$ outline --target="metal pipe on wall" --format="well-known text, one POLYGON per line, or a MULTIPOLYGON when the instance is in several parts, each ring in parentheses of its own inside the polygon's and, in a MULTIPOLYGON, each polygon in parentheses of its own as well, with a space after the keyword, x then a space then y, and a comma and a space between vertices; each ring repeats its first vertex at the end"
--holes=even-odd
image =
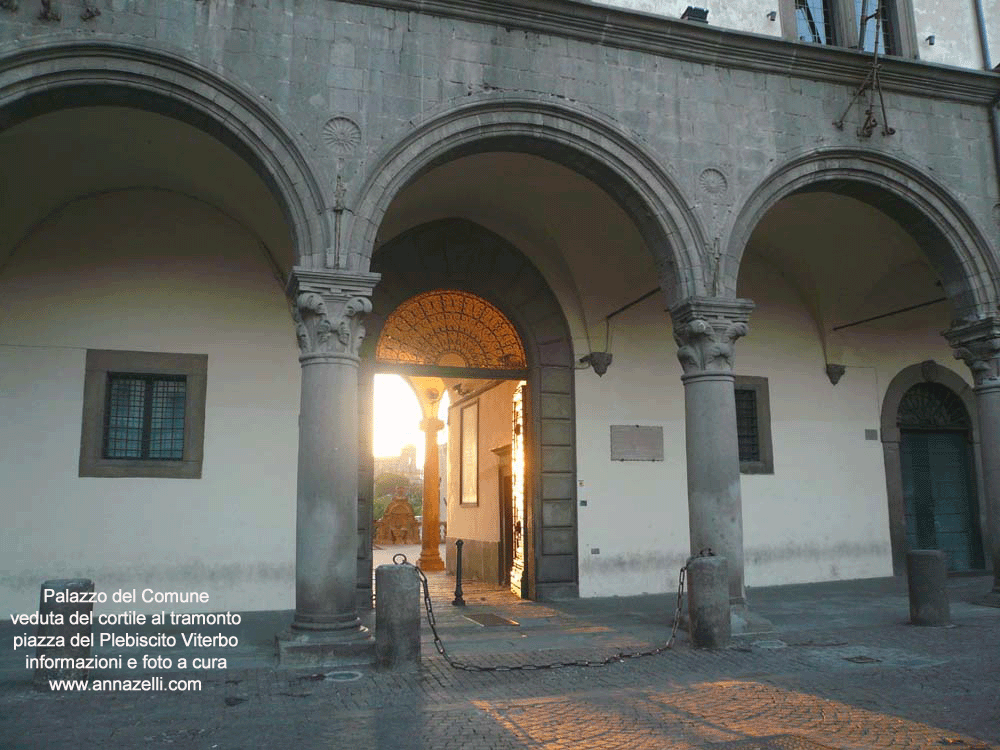
MULTIPOLYGON (((998 115, 998 107, 1000 107, 1000 95, 998 95, 989 106, 989 119, 991 127, 992 144, 993 148, 995 173, 998 187, 998 193, 1000 193, 1000 115, 998 115)), ((985 17, 982 0, 973 0, 975 8, 984 69, 988 71, 992 71, 992 65, 985 17)))

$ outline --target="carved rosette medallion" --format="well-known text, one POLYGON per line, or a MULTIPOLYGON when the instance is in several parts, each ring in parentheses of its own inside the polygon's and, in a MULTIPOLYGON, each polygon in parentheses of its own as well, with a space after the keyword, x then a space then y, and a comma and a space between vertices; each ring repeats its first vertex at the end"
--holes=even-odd
POLYGON ((748 320, 753 304, 747 300, 729 300, 709 298, 696 298, 682 303, 670 311, 674 322, 674 339, 678 346, 677 356, 686 376, 717 372, 730 373, 732 368, 735 341, 748 333, 748 320))
POLYGON ((982 318, 971 322, 963 321, 944 333, 954 349, 954 358, 963 360, 970 369, 976 386, 1000 385, 1000 319, 992 318, 982 318))
POLYGON ((373 309, 368 295, 378 278, 376 274, 354 277, 350 274, 317 272, 295 269, 290 281, 292 296, 292 315, 303 363, 319 359, 357 363, 361 346, 365 336, 364 318, 373 309))
POLYGON ((699 184, 701 189, 706 193, 715 196, 721 195, 727 191, 728 187, 728 181, 725 175, 721 170, 711 167, 703 170, 699 177, 699 184))
POLYGON ((334 117, 325 124, 323 130, 323 139, 330 150, 338 156, 349 156, 357 150, 361 140, 361 131, 359 126, 352 120, 346 117, 334 117))

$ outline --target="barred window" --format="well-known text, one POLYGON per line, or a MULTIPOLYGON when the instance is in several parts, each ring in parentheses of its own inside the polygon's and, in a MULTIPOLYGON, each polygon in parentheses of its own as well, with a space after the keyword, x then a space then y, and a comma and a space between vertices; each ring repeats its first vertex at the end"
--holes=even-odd
POLYGON ((109 459, 179 460, 183 458, 186 391, 187 385, 185 376, 109 373, 108 377, 105 434, 103 456, 109 459))
POLYGON ((891 18, 885 0, 878 3, 877 19, 876 16, 876 0, 868 0, 867 7, 867 13, 863 18, 864 0, 855 0, 855 13, 858 20, 860 32, 859 47, 870 52, 874 51, 877 42, 879 54, 897 54, 892 45, 893 31, 891 27, 891 18), (880 32, 876 36, 876 26, 880 32))
POLYGON ((760 461, 760 439, 757 415, 757 405, 756 392, 751 389, 737 388, 735 391, 739 456, 740 462, 755 462, 760 461))
POLYGON ((913 0, 778 0, 783 35, 786 39, 822 45, 831 45, 871 52, 878 46, 879 53, 917 59, 918 51, 913 0))
POLYGON ((203 457, 207 371, 207 355, 108 350, 87 350, 79 472, 80 477, 142 477, 196 479, 201 477, 203 457))
POLYGON ((762 377, 736 375, 734 379, 734 387, 738 448, 741 474, 774 474, 774 458, 771 434, 770 402, 768 380, 762 377))

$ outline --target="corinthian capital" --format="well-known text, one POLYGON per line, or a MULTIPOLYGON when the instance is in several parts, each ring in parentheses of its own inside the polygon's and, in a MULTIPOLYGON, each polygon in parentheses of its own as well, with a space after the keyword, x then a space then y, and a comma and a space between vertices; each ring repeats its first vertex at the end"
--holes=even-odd
POLYGON ((1000 384, 1000 319, 992 316, 968 321, 960 321, 944 334, 953 348, 955 358, 963 360, 970 369, 975 385, 1000 384))
POLYGON ((365 335, 364 316, 372 310, 369 294, 380 276, 376 274, 356 274, 295 268, 289 282, 289 291, 292 298, 292 315, 295 322, 297 338, 303 360, 321 357, 331 357, 356 361, 365 335))
POLYGON ((688 299, 671 309, 675 340, 678 346, 678 358, 686 376, 708 372, 732 372, 734 343, 737 339, 747 334, 749 314, 753 308, 752 301, 697 297, 688 299))

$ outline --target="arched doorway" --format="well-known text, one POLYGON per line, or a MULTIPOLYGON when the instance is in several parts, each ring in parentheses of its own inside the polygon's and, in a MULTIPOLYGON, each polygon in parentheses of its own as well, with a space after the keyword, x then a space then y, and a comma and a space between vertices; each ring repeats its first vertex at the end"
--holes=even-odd
MULTIPOLYGON (((451 402, 457 408, 488 391, 499 401, 501 382, 510 392, 505 409, 512 437, 515 384, 522 380, 524 462, 522 539, 524 564, 522 597, 540 599, 578 595, 575 495, 575 441, 571 336, 559 303, 538 270, 509 242, 469 220, 445 219, 418 226, 389 241, 375 253, 371 269, 383 275, 373 294, 373 313, 367 320, 368 335, 362 348, 361 406, 362 422, 367 425, 374 373, 390 371, 410 376, 433 376, 466 392, 467 402, 451 402), (441 324, 441 332, 430 330, 441 324)), ((364 495, 372 484, 373 469, 370 459, 361 464, 361 522, 370 517, 370 498, 364 495)), ((371 549, 359 572, 360 600, 368 598, 364 588, 371 579, 371 549)), ((485 458, 496 463, 497 505, 505 471, 503 455, 490 452, 485 458)), ((493 545, 499 571, 504 536, 498 528, 493 545)))
POLYGON ((906 543, 909 549, 939 549, 947 552, 949 569, 955 571, 983 569, 983 551, 978 521, 978 506, 971 451, 971 428, 969 415, 960 398, 946 386, 931 381, 912 385, 904 395, 897 410, 897 424, 900 430, 900 455, 902 486, 905 510, 906 543))
POLYGON ((888 515, 894 574, 904 574, 906 551, 924 545, 948 550, 952 570, 982 569, 984 563, 981 531, 985 522, 981 509, 982 479, 979 467, 979 442, 973 389, 955 372, 931 360, 905 367, 889 383, 881 406, 881 427, 888 505, 888 515), (941 518, 940 529, 935 524, 935 508, 946 512, 949 507, 955 509, 950 518, 941 518), (955 554, 949 546, 957 546, 960 550, 955 554))

